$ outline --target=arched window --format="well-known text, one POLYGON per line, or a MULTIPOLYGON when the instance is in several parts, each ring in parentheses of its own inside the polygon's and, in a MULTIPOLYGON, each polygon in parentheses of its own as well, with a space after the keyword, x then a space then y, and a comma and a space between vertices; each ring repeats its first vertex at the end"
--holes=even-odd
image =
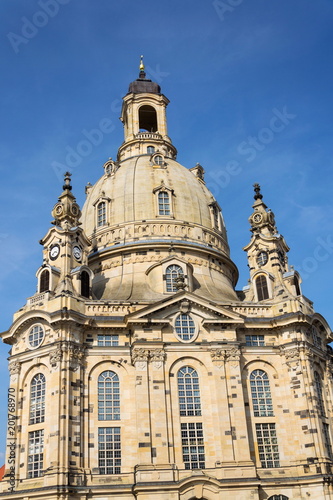
POLYGON ((299 285, 299 281, 297 277, 295 275, 293 282, 293 283, 295 287, 295 291, 297 296, 301 295, 300 287, 299 285))
POLYGON ((314 373, 314 384, 317 397, 318 407, 320 414, 324 416, 325 414, 325 409, 323 397, 322 385, 322 381, 320 376, 318 372, 316 370, 314 373))
POLYGON ((276 494, 278 495, 274 495, 268 498, 268 500, 289 500, 287 496, 280 494, 276 494))
POLYGON ((97 226, 100 227, 106 225, 107 220, 106 219, 106 203, 105 201, 101 201, 97 206, 97 226))
POLYGON ((147 149, 147 154, 153 154, 155 151, 155 147, 153 146, 148 146, 147 149))
POLYGON ((151 106, 148 105, 144 105, 139 108, 139 131, 156 132, 157 130, 157 119, 156 110, 151 106))
POLYGON ((39 292, 41 293, 49 290, 50 275, 49 270, 45 269, 46 270, 43 270, 40 276, 40 281, 39 292))
POLYGON ((111 371, 106 371, 101 373, 98 379, 98 420, 102 421, 109 420, 120 420, 120 395, 119 380, 118 376, 115 372, 111 371))
POLYGON ((269 379, 266 372, 258 369, 253 371, 250 376, 250 380, 251 392, 254 415, 256 417, 262 417, 273 416, 273 409, 272 402, 269 379))
POLYGON ((258 301, 261 301, 269 298, 268 288, 267 283, 266 277, 263 275, 261 275, 256 278, 255 283, 256 281, 256 287, 257 291, 258 301))
POLYGON ((187 366, 182 368, 178 372, 178 390, 179 400, 180 416, 201 416, 201 408, 198 373, 192 368, 187 366))
POLYGON ((179 339, 185 341, 189 341, 194 337, 195 333, 195 324, 193 320, 189 314, 186 314, 182 313, 177 316, 175 323, 175 330, 177 335, 179 339))
POLYGON ((80 277, 81 281, 81 295, 84 297, 89 298, 90 296, 90 279, 89 275, 87 271, 83 270, 81 273, 80 277))
POLYGON ((45 416, 45 387, 46 383, 44 374, 39 373, 32 378, 30 389, 30 415, 29 424, 33 424, 40 423, 44 422, 45 416))
POLYGON ((166 269, 166 273, 165 277, 166 281, 166 291, 169 292, 175 292, 178 290, 176 284, 176 280, 179 276, 184 274, 182 268, 178 265, 173 264, 175 265, 169 265, 166 269))
POLYGON ((169 196, 168 192, 164 191, 160 191, 158 194, 158 199, 159 215, 170 215, 170 203, 169 196))

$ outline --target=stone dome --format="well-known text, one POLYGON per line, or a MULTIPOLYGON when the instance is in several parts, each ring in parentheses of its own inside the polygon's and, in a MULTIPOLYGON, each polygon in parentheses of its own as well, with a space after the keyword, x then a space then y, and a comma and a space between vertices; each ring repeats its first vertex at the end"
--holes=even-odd
MULTIPOLYGON (((86 234, 90 237, 96 236, 98 242, 102 234, 107 233, 113 228, 131 223, 144 223, 156 225, 163 222, 168 225, 172 224, 189 225, 193 228, 186 236, 199 242, 209 240, 213 245, 218 247, 225 255, 229 255, 225 227, 215 199, 202 180, 189 170, 171 158, 166 158, 162 166, 152 164, 150 155, 141 155, 126 160, 113 167, 114 171, 106 172, 88 192, 87 199, 83 209, 82 221, 86 234), (170 208, 171 214, 164 217, 158 214, 158 194, 161 190, 167 192, 170 196, 170 208), (103 199, 107 200, 108 208, 107 225, 98 227, 98 221, 96 217, 96 204, 103 199), (210 238, 204 237, 205 232, 210 234, 210 238), (213 216, 216 209, 218 216, 213 216), (216 229, 216 219, 219 225, 216 229)), ((175 233, 171 230, 168 234, 179 238, 183 236, 181 231, 175 233)), ((130 233, 122 235, 123 242, 131 239, 130 233)), ((155 228, 156 234, 160 232, 155 228)))
MULTIPOLYGON (((124 98, 121 120, 124 125, 125 139, 118 151, 117 161, 108 160, 104 166, 104 174, 94 186, 88 185, 86 189, 87 198, 82 211, 82 227, 92 242, 93 250, 89 257, 89 265, 95 276, 92 289, 94 298, 104 299, 152 301, 160 299, 172 290, 164 287, 171 269, 183 273, 184 281, 177 290, 171 287, 173 292, 185 289, 218 300, 238 300, 234 289, 238 275, 237 269, 230 259, 225 227, 220 207, 204 183, 204 169, 198 164, 193 168, 187 169, 176 161, 177 152, 167 133, 166 108, 169 101, 163 94, 151 92, 144 87, 128 93, 124 98)), ((141 74, 140 85, 146 82, 141 74)))

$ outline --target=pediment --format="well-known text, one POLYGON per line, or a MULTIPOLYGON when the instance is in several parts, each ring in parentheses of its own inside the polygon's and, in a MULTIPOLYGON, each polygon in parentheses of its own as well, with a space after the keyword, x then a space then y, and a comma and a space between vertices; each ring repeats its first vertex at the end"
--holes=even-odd
POLYGON ((128 323, 163 322, 168 323, 170 317, 179 312, 192 312, 202 317, 203 324, 218 324, 222 323, 229 324, 244 324, 243 317, 228 309, 196 295, 186 291, 175 294, 163 300, 139 310, 127 316, 128 323))

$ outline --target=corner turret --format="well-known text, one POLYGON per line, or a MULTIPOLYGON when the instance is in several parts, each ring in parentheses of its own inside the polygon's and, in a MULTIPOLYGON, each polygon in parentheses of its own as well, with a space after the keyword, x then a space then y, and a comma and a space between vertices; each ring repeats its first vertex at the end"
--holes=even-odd
POLYGON ((249 221, 251 226, 250 230, 253 234, 250 242, 243 250, 247 252, 250 275, 249 285, 243 289, 246 296, 246 300, 254 301, 279 300, 288 298, 301 296, 300 281, 300 276, 293 268, 289 266, 287 254, 290 250, 283 236, 279 234, 276 227, 274 214, 264 203, 259 184, 254 184, 255 200, 253 207, 254 211, 249 218, 249 221))

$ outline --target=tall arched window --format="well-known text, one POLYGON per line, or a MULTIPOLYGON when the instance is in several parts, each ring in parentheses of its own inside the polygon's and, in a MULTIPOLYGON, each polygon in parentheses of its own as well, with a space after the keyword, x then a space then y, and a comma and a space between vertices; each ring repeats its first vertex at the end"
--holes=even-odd
POLYGON ((106 219, 106 203, 105 201, 101 201, 97 206, 97 226, 100 227, 106 225, 107 220, 106 219))
POLYGON ((192 368, 188 366, 185 366, 178 371, 178 390, 179 400, 180 416, 201 416, 201 407, 199 385, 199 380, 197 372, 192 368))
POLYGON ((139 131, 156 132, 157 130, 157 116, 156 111, 152 106, 146 105, 144 105, 139 108, 139 131))
POLYGON ((267 284, 267 280, 265 276, 261 275, 256 278, 255 283, 256 281, 256 287, 258 299, 258 301, 261 301, 269 298, 268 288, 267 284))
POLYGON ((170 203, 169 196, 168 192, 164 191, 160 191, 158 194, 158 201, 159 215, 170 215, 170 203))
POLYGON ((268 500, 288 500, 288 497, 284 495, 280 494, 276 494, 278 495, 274 495, 268 498, 268 500))
POLYGON ((81 279, 81 295, 84 297, 89 298, 90 296, 90 279, 89 275, 87 271, 83 270, 81 273, 80 277, 81 279))
POLYGON ((104 371, 98 378, 98 420, 102 421, 109 420, 120 420, 120 393, 119 380, 118 376, 115 372, 111 371, 104 371))
POLYGON ((325 414, 325 409, 323 396, 322 385, 322 381, 320 376, 318 372, 316 370, 314 373, 314 383, 317 397, 318 407, 320 414, 324 416, 325 414))
POLYGON ((169 265, 166 269, 166 273, 165 277, 166 281, 166 291, 169 292, 175 292, 177 291, 176 280, 179 276, 184 274, 182 268, 178 265, 172 264, 174 265, 169 265))
POLYGON ((49 270, 45 269, 46 270, 43 270, 40 276, 40 281, 39 292, 41 293, 49 290, 50 275, 49 270))
POLYGON ((46 382, 44 374, 39 373, 32 378, 30 389, 30 415, 29 424, 33 424, 40 423, 44 422, 45 416, 45 390, 46 382))
POLYGON ((271 393, 269 380, 266 372, 258 369, 253 371, 250 376, 250 381, 252 401, 253 406, 254 416, 258 417, 262 417, 273 416, 273 410, 271 393))

